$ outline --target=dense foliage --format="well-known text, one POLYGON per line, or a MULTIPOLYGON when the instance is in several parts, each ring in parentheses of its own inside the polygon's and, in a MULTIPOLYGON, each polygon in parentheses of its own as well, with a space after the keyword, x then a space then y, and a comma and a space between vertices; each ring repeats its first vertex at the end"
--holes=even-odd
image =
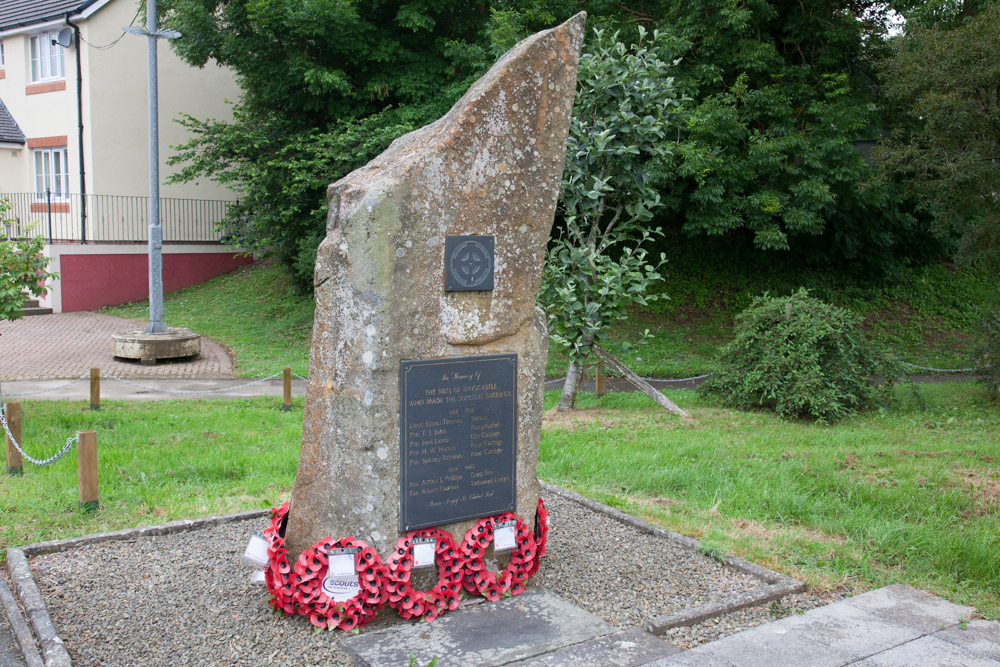
POLYGON ((164 0, 164 21, 184 35, 171 44, 186 61, 199 67, 210 60, 234 70, 243 92, 232 122, 185 118, 192 138, 170 163, 184 166, 173 179, 183 181, 209 176, 243 193, 225 223, 233 242, 247 249, 276 253, 293 271, 300 288, 311 287, 315 250, 325 231, 327 185, 374 158, 397 136, 437 119, 493 61, 522 36, 554 24, 593 4, 599 14, 606 2, 590 3, 526 1, 510 3, 470 3, 458 0, 432 0, 409 2, 302 0, 164 0))
POLYGON ((957 244, 958 256, 968 261, 985 261, 1000 269, 1000 88, 1000 6, 994 5, 971 17, 958 17, 946 22, 908 27, 906 35, 898 40, 891 58, 886 60, 882 71, 884 92, 898 113, 899 123, 879 153, 889 175, 904 184, 921 209, 931 216, 936 234, 957 244))
POLYGON ((719 397, 727 404, 745 409, 768 408, 785 417, 806 416, 824 420, 837 420, 857 411, 873 406, 882 395, 887 395, 887 383, 877 385, 873 377, 898 378, 898 367, 878 347, 867 340, 861 329, 862 318, 848 310, 836 307, 809 296, 805 289, 779 299, 766 295, 756 298, 750 306, 736 317, 734 325, 734 340, 721 351, 717 370, 701 388, 704 393, 719 397))
POLYGON ((550 27, 585 8, 589 25, 622 30, 622 42, 636 41, 638 25, 660 29, 656 55, 665 62, 681 59, 671 73, 679 94, 693 98, 685 123, 670 126, 660 145, 671 155, 656 186, 663 204, 654 224, 755 247, 769 258, 794 255, 796 260, 883 271, 913 251, 913 239, 923 240, 916 220, 900 203, 892 181, 871 182, 870 168, 852 142, 877 135, 873 63, 885 48, 882 4, 867 0, 846 4, 838 0, 757 0, 639 1, 625 5, 601 0, 517 0, 471 3, 449 0, 410 2, 269 0, 166 0, 166 22, 185 35, 172 45, 193 65, 213 60, 234 70, 244 91, 233 123, 187 118, 193 137, 175 162, 186 164, 178 179, 212 176, 244 192, 228 222, 235 240, 252 249, 274 251, 295 270, 302 286, 310 284, 313 252, 325 226, 325 186, 382 151, 395 136, 436 119, 502 52, 533 31, 550 27))
POLYGON ((735 245, 750 242, 770 261, 790 253, 800 263, 836 265, 884 273, 907 251, 918 223, 901 205, 891 183, 872 183, 872 171, 854 142, 876 137, 880 122, 876 113, 874 61, 885 48, 884 5, 870 1, 845 3, 834 0, 700 0, 665 2, 661 24, 673 31, 676 41, 672 55, 682 57, 676 75, 682 90, 696 100, 676 138, 670 178, 663 189, 672 218, 687 235, 722 236, 735 245))
MULTIPOLYGON (((21 317, 20 312, 29 294, 35 297, 43 296, 48 290, 44 281, 48 278, 56 278, 56 274, 49 272, 47 268, 50 258, 42 254, 45 244, 44 238, 40 236, 18 240, 7 239, 0 234, 0 320, 15 320, 21 317)), ((10 205, 6 199, 0 199, 0 227, 5 221, 10 205)))

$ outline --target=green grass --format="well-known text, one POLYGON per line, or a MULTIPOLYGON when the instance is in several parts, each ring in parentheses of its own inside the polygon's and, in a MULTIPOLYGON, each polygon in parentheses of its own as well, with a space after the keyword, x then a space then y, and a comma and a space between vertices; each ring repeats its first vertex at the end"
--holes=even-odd
MULTIPOLYGON (((671 300, 661 301, 655 313, 636 312, 612 331, 605 347, 641 375, 649 377, 688 377, 710 371, 719 348, 731 339, 733 317, 756 296, 768 291, 779 296, 805 285, 818 297, 863 314, 867 330, 906 362, 941 368, 968 367, 975 339, 971 332, 984 313, 1000 308, 1000 291, 995 289, 993 277, 986 272, 955 269, 944 264, 910 269, 898 280, 857 285, 852 278, 829 273, 795 275, 760 273, 715 266, 711 272, 671 274, 662 287, 671 300), (646 344, 629 347, 648 328, 653 336, 646 344)), ((227 346, 235 359, 235 371, 242 376, 267 376, 288 365, 299 375, 307 374, 314 305, 312 298, 296 293, 284 269, 279 264, 259 263, 165 296, 165 319, 169 326, 186 326, 227 346)), ((140 319, 148 318, 146 302, 104 309, 107 314, 140 319)), ((553 348, 546 371, 548 376, 557 377, 565 373, 566 360, 553 348)))
POLYGON ((22 402, 22 438, 26 451, 35 458, 48 457, 79 430, 95 430, 97 435, 100 510, 88 514, 77 510, 76 449, 51 466, 40 468, 25 462, 23 477, 0 475, 0 550, 18 544, 270 506, 287 500, 296 471, 302 427, 302 399, 295 399, 292 412, 280 412, 280 397, 255 399, 146 402, 103 402, 101 411, 90 411, 87 402, 31 401, 22 402))
MULTIPOLYGON (((703 541, 708 549, 734 553, 805 580, 820 589, 845 585, 858 590, 902 581, 978 609, 988 617, 1000 617, 1000 438, 1000 410, 972 383, 945 383, 912 389, 902 386, 893 405, 828 426, 806 421, 783 421, 768 413, 725 410, 687 390, 667 394, 694 417, 689 421, 672 418, 640 394, 580 395, 579 410, 567 416, 548 412, 540 446, 539 476, 703 541)), ((26 465, 23 477, 0 476, 0 547, 274 505, 289 499, 297 463, 302 424, 301 398, 290 413, 280 412, 277 397, 230 401, 106 402, 100 412, 90 412, 85 402, 27 401, 22 404, 24 443, 35 457, 47 456, 77 430, 97 430, 101 508, 91 515, 78 511, 74 452, 47 469, 26 465)), ((546 407, 554 406, 558 392, 547 392, 546 407)))
MULTIPOLYGON (((1000 615, 1000 477, 997 462, 1000 458, 1000 409, 988 402, 981 388, 971 383, 922 385, 916 394, 903 386, 893 407, 854 417, 832 426, 778 420, 773 414, 724 410, 686 390, 667 394, 695 418, 689 423, 665 415, 645 397, 635 394, 581 395, 580 413, 568 418, 554 417, 543 429, 538 475, 673 529, 702 538, 708 547, 735 553, 823 587, 850 586, 862 589, 901 581, 976 607, 991 618, 1000 615)), ((546 406, 555 404, 555 396, 548 396, 546 406)))
MULTIPOLYGON (((268 376, 289 365, 295 373, 305 376, 308 371, 308 361, 312 330, 314 302, 311 296, 303 296, 295 291, 286 271, 277 264, 257 263, 188 288, 170 293, 164 298, 164 319, 168 326, 184 326, 225 345, 234 356, 236 374, 249 377, 268 376)), ((142 319, 148 319, 148 301, 106 308, 102 312, 115 316, 142 319)))

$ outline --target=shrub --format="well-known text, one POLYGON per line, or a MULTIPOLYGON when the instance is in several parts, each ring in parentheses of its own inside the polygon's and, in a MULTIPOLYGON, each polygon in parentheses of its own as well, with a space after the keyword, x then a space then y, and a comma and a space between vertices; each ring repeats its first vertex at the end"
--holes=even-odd
POLYGON ((725 403, 742 408, 769 408, 786 417, 809 416, 826 421, 839 419, 853 412, 871 407, 880 399, 888 396, 888 383, 876 384, 875 377, 882 376, 891 380, 899 376, 898 366, 876 345, 868 341, 861 330, 862 319, 859 315, 811 297, 804 288, 782 299, 765 295, 754 299, 750 306, 735 318, 734 331, 735 339, 722 350, 717 371, 702 386, 702 392, 721 398, 725 403))
POLYGON ((975 350, 973 362, 980 382, 984 384, 993 398, 1000 399, 1000 310, 984 320, 980 328, 982 339, 980 346, 975 350))

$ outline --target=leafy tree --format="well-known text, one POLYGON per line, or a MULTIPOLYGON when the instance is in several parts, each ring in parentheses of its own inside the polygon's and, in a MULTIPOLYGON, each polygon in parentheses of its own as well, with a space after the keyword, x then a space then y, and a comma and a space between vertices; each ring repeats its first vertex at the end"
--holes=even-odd
POLYGON ((164 22, 183 33, 171 46, 189 63, 200 67, 211 60, 234 71, 243 92, 231 123, 188 117, 182 120, 193 135, 170 163, 183 166, 173 181, 210 177, 241 191, 243 196, 224 221, 234 243, 248 249, 274 253, 291 268, 300 288, 311 289, 315 250, 326 229, 326 186, 375 157, 396 137, 439 118, 494 61, 521 37, 555 24, 584 8, 606 13, 616 5, 605 0, 592 0, 583 7, 570 0, 521 0, 517 2, 467 2, 463 0, 306 0, 164 0, 164 22))
POLYGON ((669 179, 662 190, 671 220, 689 236, 723 236, 739 244, 749 239, 755 248, 772 256, 794 251, 799 262, 865 265, 877 269, 893 264, 902 244, 917 228, 917 220, 900 207, 891 183, 872 183, 872 171, 852 142, 876 136, 880 122, 875 108, 874 60, 884 48, 883 6, 871 0, 848 3, 837 0, 667 0, 659 24, 674 35, 672 57, 682 57, 675 74, 680 90, 696 100, 675 138, 669 179))
POLYGON ((663 184, 668 129, 673 125, 679 104, 669 72, 671 65, 656 54, 665 37, 658 31, 648 36, 640 29, 637 43, 627 47, 618 37, 596 29, 581 58, 560 203, 565 222, 558 237, 551 243, 538 300, 549 319, 551 341, 563 348, 571 359, 559 409, 572 409, 584 360, 614 322, 627 318, 629 306, 645 306, 655 297, 648 288, 661 279, 658 270, 663 261, 648 256, 648 243, 662 231, 649 225, 662 200, 656 186, 663 184))
MULTIPOLYGON (((42 254, 45 245, 43 237, 37 236, 26 240, 12 240, 0 236, 0 320, 15 320, 21 317, 21 310, 28 296, 40 297, 48 292, 44 280, 58 276, 47 269, 50 258, 42 254)), ((8 223, 7 215, 11 205, 6 199, 0 199, 0 223, 8 223)))
POLYGON ((957 243, 959 257, 968 261, 984 260, 1000 268, 1000 57, 1000 6, 994 5, 949 29, 948 22, 909 27, 905 35, 895 41, 893 53, 884 63, 882 73, 884 92, 900 114, 901 122, 877 153, 888 174, 905 184, 921 209, 931 216, 936 233, 957 243))

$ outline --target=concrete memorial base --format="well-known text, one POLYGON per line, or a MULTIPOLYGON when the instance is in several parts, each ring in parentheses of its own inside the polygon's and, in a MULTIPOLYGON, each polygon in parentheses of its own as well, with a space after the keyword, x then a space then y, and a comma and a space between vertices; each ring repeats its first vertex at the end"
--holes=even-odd
POLYGON ((126 359, 137 359, 144 365, 155 365, 158 360, 194 357, 201 353, 201 336, 186 328, 170 328, 169 333, 163 334, 148 334, 141 330, 134 330, 112 335, 113 356, 126 359))

